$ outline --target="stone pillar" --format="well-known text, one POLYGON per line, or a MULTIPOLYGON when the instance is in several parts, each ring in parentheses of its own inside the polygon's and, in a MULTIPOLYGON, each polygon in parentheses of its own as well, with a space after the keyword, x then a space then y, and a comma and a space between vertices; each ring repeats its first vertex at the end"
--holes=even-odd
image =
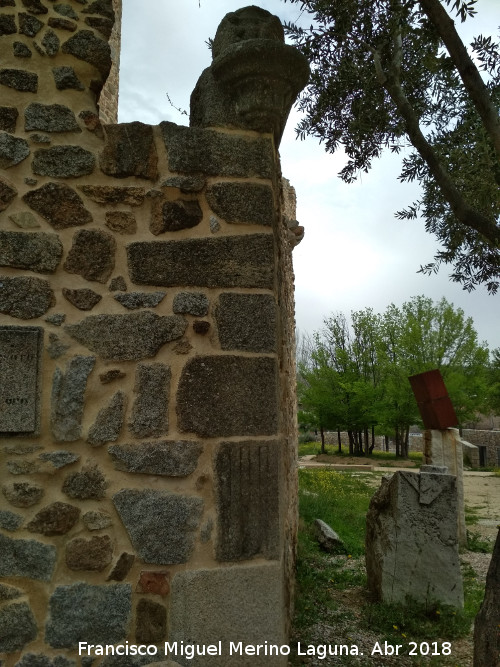
POLYGON ((498 532, 486 580, 485 595, 480 609, 475 619, 474 628, 474 656, 473 667, 499 667, 500 663, 500 531, 498 532))
POLYGON ((465 520, 465 508, 463 478, 463 448, 458 429, 453 428, 449 428, 445 430, 428 429, 423 431, 424 445, 424 459, 425 463, 439 466, 446 466, 451 474, 456 476, 457 482, 458 522, 457 526, 459 543, 462 547, 467 545, 467 534, 465 520))
MULTIPOLYGON (((293 293, 290 241, 283 206, 278 144, 290 106, 309 75, 306 61, 284 42, 280 20, 255 6, 229 14, 216 35, 213 65, 204 72, 194 94, 192 127, 134 123, 100 125, 95 101, 110 68, 110 48, 100 34, 110 28, 112 0, 55 4, 50 0, 4 0, 0 7, 1 47, 0 167, 0 395, 0 454, 5 462, 0 469, 0 653, 7 667, 35 664, 123 664, 119 656, 101 657, 95 650, 78 657, 79 642, 100 646, 145 644, 158 650, 149 658, 129 658, 131 666, 147 664, 165 657, 183 665, 226 667, 255 664, 243 646, 265 643, 286 647, 292 592, 297 515, 293 293), (217 645, 221 640, 221 654, 185 657, 181 645, 217 645)), ((269 667, 287 665, 287 654, 275 649, 265 659, 269 667)))
POLYGON ((368 586, 377 599, 386 602, 404 603, 408 597, 425 604, 437 603, 463 607, 463 588, 456 531, 457 511, 456 477, 446 474, 446 469, 435 466, 422 466, 421 472, 399 471, 390 478, 383 478, 379 489, 372 498, 367 516, 366 559, 368 586))

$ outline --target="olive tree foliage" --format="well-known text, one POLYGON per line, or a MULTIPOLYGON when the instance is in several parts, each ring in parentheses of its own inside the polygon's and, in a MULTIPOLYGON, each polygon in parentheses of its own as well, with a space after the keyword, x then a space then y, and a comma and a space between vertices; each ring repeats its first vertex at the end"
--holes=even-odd
POLYGON ((500 99, 500 46, 490 37, 478 36, 471 45, 471 56, 461 40, 446 8, 457 13, 462 21, 474 15, 477 0, 377 0, 285 0, 299 5, 313 20, 309 28, 286 24, 287 35, 310 61, 312 70, 310 82, 299 100, 299 108, 306 113, 296 129, 301 139, 307 134, 319 138, 329 153, 344 148, 348 162, 338 175, 347 183, 354 181, 361 172, 367 172, 384 149, 397 153, 408 147, 402 162, 401 181, 418 181, 421 187, 420 199, 395 215, 401 219, 424 218, 426 230, 437 237, 440 247, 432 262, 420 267, 422 273, 436 272, 442 264, 452 265, 451 279, 470 291, 482 283, 494 295, 500 284, 500 122, 498 111, 500 99))

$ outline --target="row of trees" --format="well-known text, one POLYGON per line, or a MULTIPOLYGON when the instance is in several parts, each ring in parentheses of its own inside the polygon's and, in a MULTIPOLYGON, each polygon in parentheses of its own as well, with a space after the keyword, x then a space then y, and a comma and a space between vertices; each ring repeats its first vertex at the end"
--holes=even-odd
POLYGON ((352 313, 350 320, 341 312, 324 320, 324 329, 313 336, 299 335, 297 351, 298 375, 299 419, 302 426, 318 429, 321 433, 324 451, 324 430, 348 431, 350 454, 369 454, 373 450, 375 433, 394 437, 397 455, 407 456, 409 427, 420 422, 419 413, 408 379, 410 375, 437 368, 441 371, 460 424, 472 419, 478 412, 500 412, 500 349, 493 352, 491 362, 487 344, 479 343, 472 319, 444 299, 436 303, 429 298, 418 296, 398 307, 392 304, 380 315, 370 308, 352 313))

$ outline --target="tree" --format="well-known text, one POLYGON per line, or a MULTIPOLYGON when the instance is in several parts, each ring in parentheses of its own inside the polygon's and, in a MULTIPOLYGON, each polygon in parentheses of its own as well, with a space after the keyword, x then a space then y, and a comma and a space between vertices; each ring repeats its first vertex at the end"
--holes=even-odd
MULTIPOLYGON (((500 98, 500 47, 489 37, 478 36, 472 44, 474 57, 483 73, 484 80, 456 31, 454 23, 439 0, 287 0, 298 4, 313 16, 314 22, 308 29, 287 23, 287 33, 312 64, 311 80, 299 101, 299 107, 306 114, 296 130, 300 137, 310 134, 318 138, 330 153, 344 147, 348 162, 339 175, 347 183, 354 181, 360 172, 369 170, 374 159, 386 148, 396 153, 412 145, 415 151, 403 158, 401 181, 419 181, 423 194, 418 201, 396 214, 401 219, 413 219, 422 214, 427 231, 435 234, 442 247, 432 261, 419 269, 425 273, 437 271, 442 263, 454 265, 450 278, 469 290, 483 283, 491 294, 496 293, 500 283, 500 123, 498 109, 500 98)), ((462 21, 474 14, 477 0, 454 0, 453 7, 462 21)), ((443 0, 449 6, 452 0, 443 0)))
POLYGON ((409 426, 421 423, 418 408, 408 379, 410 375, 437 368, 441 371, 460 424, 469 419, 478 411, 485 408, 488 395, 487 386, 488 350, 485 344, 480 344, 471 318, 466 318, 463 311, 443 299, 435 303, 429 298, 418 296, 398 307, 391 303, 380 316, 369 309, 351 313, 351 323, 342 312, 326 318, 323 331, 315 335, 308 365, 300 364, 298 389, 299 399, 305 413, 320 429, 331 428, 348 430, 351 454, 369 454, 373 446, 373 431, 376 424, 380 433, 391 436, 395 439, 397 455, 408 456, 409 426), (368 431, 372 427, 372 443, 370 447, 368 431))

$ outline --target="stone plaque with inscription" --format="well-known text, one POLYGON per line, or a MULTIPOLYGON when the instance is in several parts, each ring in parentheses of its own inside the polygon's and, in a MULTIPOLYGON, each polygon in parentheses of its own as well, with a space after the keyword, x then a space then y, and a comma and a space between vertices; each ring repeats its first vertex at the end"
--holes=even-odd
POLYGON ((40 361, 43 330, 38 327, 28 327, 2 326, 0 330, 0 435, 19 433, 37 433, 39 424, 40 368, 40 361))

